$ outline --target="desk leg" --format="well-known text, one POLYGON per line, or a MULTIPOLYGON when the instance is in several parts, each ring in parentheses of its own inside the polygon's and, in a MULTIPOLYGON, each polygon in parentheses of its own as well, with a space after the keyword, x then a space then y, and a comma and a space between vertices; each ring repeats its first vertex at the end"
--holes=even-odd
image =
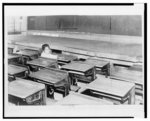
POLYGON ((74 74, 70 74, 71 84, 72 85, 77 85, 77 83, 78 79, 76 78, 74 74))
POLYGON ((64 92, 63 96, 64 98, 67 94, 67 88, 68 87, 64 86, 64 92))
POLYGON ((110 76, 110 62, 107 67, 108 67, 108 76, 110 76))
POLYGON ((17 105, 18 107, 20 104, 18 100, 17 105))
POLYGON ((128 104, 135 104, 135 85, 131 90, 129 94, 129 99, 128 104))
POLYGON ((106 69, 106 76, 107 78, 110 74, 110 64, 107 64, 106 69))
POLYGON ((54 64, 55 68, 59 68, 58 63, 56 63, 54 64))
POLYGON ((70 76, 68 76, 68 80, 69 86, 69 90, 71 90, 71 86, 72 84, 70 76))
POLYGON ((47 97, 47 85, 45 83, 45 100, 47 97))
POLYGON ((43 99, 43 105, 46 105, 46 88, 42 91, 43 99))
POLYGON ((70 85, 73 85, 73 75, 71 74, 69 74, 69 77, 70 85))
POLYGON ((95 80, 96 78, 96 68, 95 66, 92 70, 92 72, 93 76, 92 74, 92 80, 91 81, 95 80))
POLYGON ((94 81, 96 78, 96 67, 94 67, 93 72, 94 70, 93 74, 94 72, 94 81))
POLYGON ((42 89, 44 90, 41 90, 41 100, 40 104, 42 105, 46 105, 46 89, 42 89))

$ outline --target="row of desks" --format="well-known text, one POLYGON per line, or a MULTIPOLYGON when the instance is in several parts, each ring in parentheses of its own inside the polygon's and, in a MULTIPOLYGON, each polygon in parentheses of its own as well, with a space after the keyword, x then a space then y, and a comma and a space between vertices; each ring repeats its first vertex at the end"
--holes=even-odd
MULTIPOLYGON (((46 85, 51 85, 55 87, 63 87, 67 80, 68 75, 66 74, 75 74, 73 75, 77 80, 78 78, 79 80, 79 76, 74 76, 75 75, 90 76, 92 75, 92 78, 90 82, 88 81, 89 84, 87 85, 86 90, 88 89, 89 90, 93 92, 91 93, 99 93, 100 96, 110 98, 116 99, 123 103, 127 100, 129 100, 129 104, 134 104, 134 91, 135 85, 132 83, 126 83, 114 80, 111 80, 107 78, 96 79, 95 67, 96 68, 104 69, 104 70, 109 68, 109 62, 102 61, 94 59, 91 59, 91 58, 84 62, 73 61, 70 63, 62 66, 61 69, 63 70, 53 69, 52 68, 46 69, 46 68, 52 64, 53 65, 57 64, 57 61, 55 60, 48 59, 42 58, 38 58, 30 61, 27 61, 27 64, 32 65, 34 65, 42 67, 42 69, 36 72, 29 74, 29 78, 30 77, 37 80, 36 81, 46 85)), ((8 74, 10 75, 14 75, 15 73, 13 72, 19 73, 19 71, 26 71, 26 69, 21 69, 21 67, 18 67, 14 65, 10 65, 9 63, 8 68, 8 74)), ((12 59, 13 57, 15 58, 20 56, 8 56, 8 59, 12 59)), ((109 73, 108 70, 107 73, 109 73)))
MULTIPOLYGON (((120 101, 122 103, 124 103, 127 99, 129 104, 134 104, 135 102, 135 85, 132 83, 130 83, 114 80, 102 77, 100 77, 89 84, 88 83, 86 87, 82 87, 82 88, 80 91, 81 94, 86 94, 84 93, 86 90, 90 90, 92 94, 97 94, 103 97, 109 98, 120 101)), ((31 81, 23 79, 17 78, 18 79, 14 81, 10 83, 9 84, 9 95, 12 95, 25 100, 29 97, 42 90, 44 91, 45 87, 40 83, 38 83, 31 81)), ((58 82, 57 78, 53 76, 54 78, 52 79, 52 77, 50 75, 51 79, 47 80, 44 77, 40 76, 39 75, 38 79, 44 80, 46 81, 40 81, 44 84, 46 83, 53 84, 57 86, 57 84, 59 85, 60 80, 64 79, 61 76, 58 82), (52 81, 50 80, 54 80, 52 81), (55 78, 55 81, 54 79, 55 78)), ((42 99, 44 102, 45 105, 45 98, 46 92, 44 93, 43 91, 42 95, 43 95, 42 99)), ((32 76, 35 74, 31 75, 32 76)), ((75 99, 74 101, 76 102, 75 99)), ((73 103, 72 101, 71 103, 73 103)), ((65 99, 66 101, 66 98, 65 99)))
MULTIPOLYGON (((94 80, 96 77, 95 68, 94 64, 90 64, 89 62, 89 64, 82 62, 75 62, 77 61, 73 62, 69 64, 62 66, 61 69, 67 71, 72 74, 76 75, 91 76, 92 76, 92 79, 90 80, 94 80)), ((28 61, 27 64, 37 66, 37 67, 48 68, 53 66, 57 67, 57 62, 56 60, 41 58, 37 58, 39 59, 35 59, 31 61, 28 61)), ((9 70, 8 73, 9 75, 13 75, 26 71, 26 69, 25 68, 12 65, 9 64, 8 69, 9 70)), ((104 66, 110 63, 104 63, 106 64, 102 66, 104 66)))
MULTIPOLYGON (((83 72, 87 70, 90 67, 92 66, 84 66, 85 64, 89 64, 95 66, 97 67, 95 68, 99 68, 102 69, 106 67, 106 69, 108 65, 109 67, 109 62, 95 59, 88 58, 86 62, 76 65, 77 64, 69 65, 64 66, 64 68, 72 70, 76 69, 74 70, 79 71, 83 71, 83 72)), ((39 59, 35 59, 31 61, 26 62, 31 65, 35 65, 43 67, 46 67, 54 63, 56 63, 56 60, 43 58, 37 58, 39 59)), ((61 55, 60 57, 59 55, 58 61, 62 61, 68 63, 72 61, 78 59, 74 56, 68 55, 61 55)), ((13 59, 17 59, 21 57, 19 53, 18 55, 13 54, 9 54, 8 56, 8 60, 11 61, 13 61, 13 59)), ((26 54, 29 56, 31 55, 26 54)))
MULTIPOLYGON (((135 85, 132 83, 120 81, 115 80, 103 77, 99 77, 92 82, 88 84, 87 85, 86 87, 82 87, 81 91, 79 92, 84 94, 84 93, 86 90, 90 90, 93 93, 95 93, 103 97, 110 98, 115 99, 113 100, 118 100, 122 103, 124 103, 127 99, 129 104, 134 104, 135 98, 135 85)), ((63 86, 63 82, 66 81, 67 81, 67 75, 65 76, 64 74, 60 73, 60 70, 56 70, 58 71, 57 73, 53 70, 43 69, 37 72, 33 72, 35 73, 30 74, 30 78, 31 77, 38 80, 38 82, 39 82, 46 85, 52 85, 56 87, 58 87, 63 86)), ((17 87, 18 88, 13 88, 15 89, 19 88, 17 87)), ((13 91, 16 92, 18 91, 13 91)), ((21 89, 23 89, 22 87, 21 89)), ((14 95, 16 95, 15 93, 14 95)), ((32 95, 32 92, 31 93, 32 95)))
POLYGON ((88 75, 89 71, 92 71, 93 75, 91 80, 94 80, 96 78, 94 72, 95 74, 95 66, 98 69, 100 69, 105 72, 106 75, 108 75, 109 69, 109 62, 100 60, 92 59, 88 59, 84 62, 80 62, 76 61, 76 62, 73 60, 77 60, 77 57, 75 56, 63 54, 58 54, 58 60, 44 58, 38 57, 40 58, 35 58, 33 59, 32 56, 34 56, 38 54, 38 53, 32 50, 29 50, 25 49, 27 50, 22 50, 13 54, 9 54, 8 57, 8 63, 17 62, 17 60, 23 56, 27 57, 32 58, 27 60, 26 65, 35 66, 43 68, 47 68, 52 67, 57 68, 59 63, 63 62, 62 70, 66 70, 76 75, 76 74, 80 75, 84 75, 84 76, 88 75), (69 63, 73 61, 75 62, 71 63, 69 63), (95 64, 96 62, 96 66, 95 64), (65 64, 67 65, 64 65, 65 64))
MULTIPOLYGON (((10 60, 11 59, 15 59, 19 57, 20 56, 24 56, 30 58, 27 60, 31 59, 29 60, 35 59, 39 57, 40 53, 38 50, 24 49, 21 50, 12 54, 8 54, 8 59, 10 60)), ((77 59, 77 57, 72 55, 62 54, 57 54, 58 56, 58 62, 63 63, 70 63, 72 61, 77 59)))
MULTIPOLYGON (((22 105, 23 103, 23 101, 29 104, 35 104, 46 105, 46 101, 45 86, 43 84, 34 82, 32 81, 27 80, 18 78, 17 80, 10 83, 9 84, 9 88, 8 92, 10 96, 16 96, 18 98, 22 99, 22 101, 16 101, 17 106, 18 105, 22 105)), ((55 103, 57 105, 89 105, 112 105, 113 103, 109 101, 104 101, 106 100, 99 99, 85 95, 77 93, 71 92, 70 93, 70 94, 61 100, 55 103)))
MULTIPOLYGON (((84 103, 87 104, 86 101, 91 102, 91 104, 94 102, 100 102, 99 104, 108 104, 103 102, 107 102, 98 98, 97 101, 95 101, 96 99, 92 98, 92 96, 89 96, 89 92, 88 94, 83 93, 87 90, 90 90, 90 93, 94 94, 98 94, 100 96, 115 100, 120 101, 118 102, 123 103, 127 101, 128 99, 128 104, 134 104, 135 102, 135 85, 132 83, 123 82, 110 79, 102 78, 100 78, 92 82, 85 87, 82 87, 82 89, 80 91, 81 96, 78 97, 73 95, 70 96, 70 94, 67 96, 57 104, 78 104, 80 101, 80 104, 84 103), (89 99, 92 101, 87 100, 85 99, 89 99), (81 102, 84 100, 85 102, 81 102), (81 100, 78 100, 79 99, 81 100)), ((29 100, 27 99, 31 96, 32 97, 35 93, 46 90, 45 89, 45 85, 44 87, 41 83, 37 83, 35 82, 22 79, 17 79, 17 80, 10 83, 9 84, 9 95, 11 95, 15 96, 24 100, 29 100)), ((42 92, 41 95, 42 98, 38 97, 37 100, 40 99, 42 100, 42 104, 45 104, 45 97, 46 93, 42 92)), ((52 83, 56 83, 58 81, 56 81, 52 83)), ((27 102, 31 102, 31 100, 27 102)), ((37 99, 32 99, 35 100, 37 99)))

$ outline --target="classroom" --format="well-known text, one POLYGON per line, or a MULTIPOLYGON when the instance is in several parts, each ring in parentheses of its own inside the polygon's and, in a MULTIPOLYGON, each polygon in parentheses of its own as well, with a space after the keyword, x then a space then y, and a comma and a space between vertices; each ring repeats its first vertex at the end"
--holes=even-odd
POLYGON ((39 14, 34 14, 29 15, 7 16, 7 31, 6 29, 7 39, 6 43, 7 45, 6 51, 7 67, 8 70, 7 75, 8 79, 7 83, 8 89, 8 106, 38 106, 73 105, 139 105, 144 106, 144 65, 143 42, 144 44, 143 35, 143 14, 122 13, 118 14, 114 12, 113 14, 106 13, 93 15, 89 14, 61 14, 57 13, 50 14, 46 13, 37 15, 39 14))

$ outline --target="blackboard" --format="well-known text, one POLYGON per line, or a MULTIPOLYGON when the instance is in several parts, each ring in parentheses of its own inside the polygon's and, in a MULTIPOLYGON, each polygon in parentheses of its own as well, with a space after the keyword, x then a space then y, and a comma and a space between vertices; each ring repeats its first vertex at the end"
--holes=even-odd
POLYGON ((29 16, 28 19, 28 30, 45 30, 60 31, 64 31, 83 32, 90 33, 105 34, 122 35, 137 36, 141 36, 142 34, 142 17, 139 15, 115 15, 107 16, 109 15, 103 16, 90 16, 68 15, 60 15, 55 16, 29 16))

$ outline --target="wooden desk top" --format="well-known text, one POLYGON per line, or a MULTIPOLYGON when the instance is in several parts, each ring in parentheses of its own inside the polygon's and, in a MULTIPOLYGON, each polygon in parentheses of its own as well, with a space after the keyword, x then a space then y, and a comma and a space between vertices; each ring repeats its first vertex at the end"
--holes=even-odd
POLYGON ((105 66, 109 64, 109 63, 110 62, 97 59, 89 58, 84 62, 91 64, 92 64, 99 68, 103 68, 105 66))
POLYGON ((72 55, 60 54, 58 56, 58 61, 70 62, 71 61, 77 59, 77 57, 72 55))
POLYGON ((63 72, 62 73, 62 69, 61 71, 54 69, 41 69, 40 71, 34 72, 29 75, 30 77, 38 79, 43 81, 44 84, 44 82, 54 84, 59 83, 67 77, 67 73, 63 72))
POLYGON ((19 58, 20 56, 19 55, 9 54, 8 55, 8 59, 10 59, 19 58))
POLYGON ((8 74, 13 75, 26 71, 27 71, 27 68, 14 65, 10 64, 8 66, 8 74))
POLYGON ((14 53, 17 54, 27 56, 32 56, 38 54, 38 52, 34 50, 29 50, 25 49, 23 50, 19 50, 21 51, 14 53))
POLYGON ((70 94, 61 100, 56 103, 56 104, 67 105, 67 104, 70 105, 74 105, 72 104, 77 105, 111 105, 114 103, 110 102, 100 99, 96 98, 81 94, 72 92, 70 92, 70 94))
POLYGON ((73 71, 83 72, 84 73, 90 69, 94 67, 94 65, 91 65, 79 62, 74 62, 67 64, 61 67, 63 69, 73 71))
POLYGON ((88 83, 86 88, 89 89, 104 93, 109 94, 107 95, 112 95, 116 96, 123 97, 135 86, 135 84, 127 82, 120 81, 113 79, 106 78, 101 76, 98 76, 98 78, 89 84, 88 83))
POLYGON ((45 58, 41 58, 40 56, 40 58, 32 60, 33 61, 27 61, 27 64, 34 65, 42 67, 47 67, 57 62, 57 60, 45 58))
POLYGON ((8 88, 8 94, 24 99, 33 94, 41 90, 45 89, 45 85, 43 84, 42 84, 35 82, 19 78, 19 79, 16 80, 9 83, 8 88))

